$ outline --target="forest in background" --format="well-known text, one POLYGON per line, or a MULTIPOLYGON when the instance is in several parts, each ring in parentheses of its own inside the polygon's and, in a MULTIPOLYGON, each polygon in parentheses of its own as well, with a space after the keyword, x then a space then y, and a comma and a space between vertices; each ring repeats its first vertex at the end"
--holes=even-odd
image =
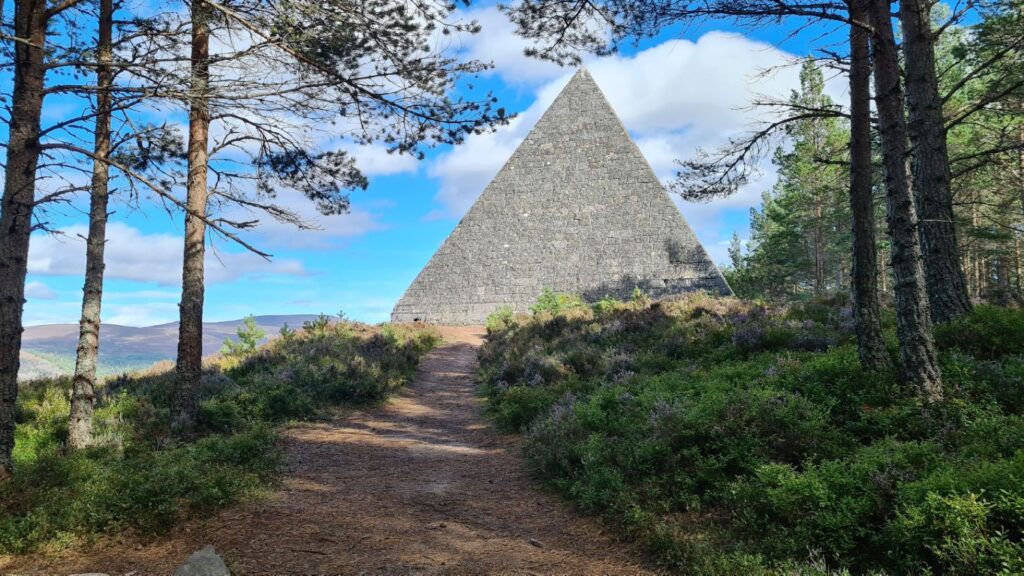
MULTIPOLYGON (((967 293, 973 301, 1020 306, 1024 301, 1024 92, 1024 65, 1019 57, 1001 63, 1004 69, 980 74, 971 64, 1017 45, 1017 52, 1024 30, 1009 5, 1006 13, 993 14, 978 24, 953 26, 937 37, 936 61, 946 116, 955 224, 959 248, 958 259, 965 273, 967 293), (993 103, 984 102, 994 92, 1006 93, 993 103), (999 79, 993 87, 992 75, 999 79)), ((735 234, 729 249, 730 262, 723 272, 738 296, 782 302, 846 293, 851 290, 852 248, 848 151, 850 120, 824 92, 826 74, 834 73, 829 63, 808 59, 802 65, 800 90, 794 92, 788 104, 794 110, 837 111, 832 115, 809 116, 788 123, 771 159, 779 177, 773 188, 763 194, 761 206, 751 211, 750 238, 744 242, 735 234)), ((876 200, 875 219, 880 293, 891 304, 893 288, 889 243, 885 237, 884 205, 876 200)), ((942 4, 933 11, 936 24, 949 20, 951 10, 942 4)), ((882 174, 876 169, 873 183, 876 197, 881 198, 882 174)), ((873 163, 879 167, 881 160, 877 140, 874 144, 873 163)))

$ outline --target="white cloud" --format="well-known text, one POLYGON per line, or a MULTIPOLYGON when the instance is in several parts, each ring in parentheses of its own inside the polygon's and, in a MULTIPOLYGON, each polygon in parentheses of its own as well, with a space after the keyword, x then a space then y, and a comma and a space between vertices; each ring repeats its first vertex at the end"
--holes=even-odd
POLYGON ((397 152, 389 153, 386 147, 381 145, 365 145, 350 148, 350 153, 355 157, 357 166, 362 173, 368 177, 391 175, 403 173, 414 173, 417 169, 419 160, 408 154, 401 154, 397 152))
POLYGON ((148 300, 172 300, 176 301, 180 296, 180 292, 175 290, 148 290, 126 291, 112 291, 106 290, 104 293, 104 301, 107 302, 117 300, 137 300, 141 299, 148 300))
POLYGON ((57 294, 44 283, 40 281, 29 281, 25 287, 25 294, 27 299, 52 300, 56 298, 57 294))
MULTIPOLYGON (((168 234, 147 234, 123 223, 115 222, 108 226, 108 244, 105 252, 106 278, 149 282, 166 286, 180 286, 183 241, 180 237, 168 234)), ((30 246, 28 269, 31 274, 58 276, 84 276, 85 262, 85 249, 83 237, 87 234, 87 226, 78 224, 63 228, 61 236, 35 235, 30 246)), ((306 271, 300 261, 291 259, 276 259, 269 262, 254 254, 246 252, 230 252, 208 247, 205 272, 207 283, 229 282, 244 277, 260 277, 277 274, 294 275, 305 275, 306 271)))
POLYGON ((153 303, 109 306, 104 310, 103 319, 104 323, 128 326, 151 326, 176 321, 178 317, 179 311, 177 303, 159 302, 153 303))
POLYGON ((23 316, 23 322, 25 326, 31 326, 47 324, 56 324, 77 322, 81 311, 81 300, 48 300, 44 302, 37 301, 30 298, 26 304, 23 316))
POLYGON ((278 221, 263 211, 238 207, 233 208, 225 214, 226 219, 239 221, 256 220, 260 221, 253 230, 247 233, 255 246, 273 251, 280 248, 295 249, 321 249, 336 248, 338 243, 370 232, 384 229, 385 225, 378 221, 378 215, 359 206, 352 206, 346 214, 326 216, 318 212, 314 204, 297 191, 286 189, 278 191, 273 203, 297 216, 313 229, 301 230, 292 224, 278 221))
POLYGON ((531 45, 523 38, 515 33, 514 25, 495 7, 473 9, 457 11, 455 20, 465 21, 476 20, 481 26, 481 32, 473 35, 461 35, 454 40, 462 44, 458 47, 465 58, 492 63, 496 66, 488 74, 501 76, 504 82, 511 85, 520 84, 532 84, 557 78, 565 73, 565 69, 551 62, 525 57, 524 50, 531 45))

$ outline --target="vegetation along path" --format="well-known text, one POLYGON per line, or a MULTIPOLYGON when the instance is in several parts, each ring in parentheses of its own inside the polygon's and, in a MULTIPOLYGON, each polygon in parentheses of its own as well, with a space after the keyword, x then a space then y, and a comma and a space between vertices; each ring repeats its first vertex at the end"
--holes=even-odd
POLYGON ((538 491, 528 477, 517 454, 516 439, 496 434, 481 416, 481 401, 473 392, 479 329, 447 330, 447 343, 424 358, 415 382, 380 408, 350 413, 335 422, 299 424, 286 432, 287 468, 281 488, 266 499, 224 511, 208 520, 191 523, 147 544, 107 541, 44 565, 10 567, 21 573, 33 570, 41 572, 169 573, 191 552, 211 543, 235 573, 448 574, 644 574, 649 572, 592 521, 574 514, 553 496, 538 491))

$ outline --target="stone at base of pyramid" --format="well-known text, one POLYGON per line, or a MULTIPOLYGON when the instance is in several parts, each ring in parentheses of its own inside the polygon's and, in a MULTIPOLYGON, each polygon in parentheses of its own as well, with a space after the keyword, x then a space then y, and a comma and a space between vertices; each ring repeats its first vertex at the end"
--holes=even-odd
POLYGON ((608 296, 627 300, 637 287, 654 298, 700 291, 729 296, 731 291, 587 71, 581 69, 564 89, 395 306, 391 317, 394 322, 420 321, 442 325, 481 325, 489 314, 504 306, 526 313, 545 289, 576 294, 591 302, 608 296))

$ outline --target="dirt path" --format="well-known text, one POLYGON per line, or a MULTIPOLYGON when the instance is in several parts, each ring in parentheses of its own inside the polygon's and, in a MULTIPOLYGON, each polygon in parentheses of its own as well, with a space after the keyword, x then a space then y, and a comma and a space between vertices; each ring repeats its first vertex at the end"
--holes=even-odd
POLYGON ((288 466, 281 489, 266 499, 225 511, 205 521, 190 523, 147 545, 107 542, 51 560, 21 558, 0 570, 22 573, 104 572, 111 574, 169 574, 191 552, 212 543, 236 574, 581 574, 651 574, 591 520, 578 516, 552 496, 539 491, 526 474, 516 451, 516 439, 493 433, 481 415, 481 400, 474 395, 473 384, 479 330, 447 330, 449 343, 424 357, 415 383, 379 409, 352 413, 334 423, 298 425, 285 433, 288 466))

